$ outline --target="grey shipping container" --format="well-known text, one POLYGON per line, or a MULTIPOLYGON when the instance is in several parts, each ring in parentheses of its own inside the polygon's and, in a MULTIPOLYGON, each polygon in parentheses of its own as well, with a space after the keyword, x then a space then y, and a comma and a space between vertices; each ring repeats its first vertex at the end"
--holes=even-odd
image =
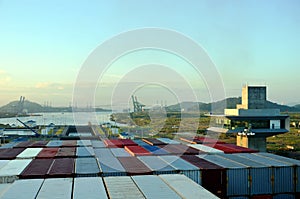
POLYGON ((92 144, 91 140, 77 140, 77 146, 83 146, 87 147, 88 146, 92 146, 92 144))
POLYGON ((131 155, 123 148, 110 148, 110 149, 112 153, 115 157, 130 157, 131 155))
POLYGON ((130 176, 123 176, 119 177, 104 177, 104 182, 106 186, 109 198, 114 199, 125 199, 123 198, 130 199, 142 199, 146 198, 144 196, 133 181, 130 176))
POLYGON ((91 199, 95 198, 108 199, 107 194, 101 177, 82 177, 80 178, 74 178, 73 197, 73 199, 84 199, 82 198, 91 199))
POLYGON ((95 148, 105 148, 105 145, 102 141, 98 140, 91 140, 92 144, 92 147, 95 148))
POLYGON ((296 176, 295 181, 296 188, 296 192, 300 192, 300 161, 290 158, 284 157, 277 155, 269 153, 258 153, 254 155, 262 156, 268 158, 270 158, 274 160, 288 163, 293 164, 295 167, 295 171, 294 175, 296 176))
POLYGON ((152 171, 154 175, 165 174, 173 174, 177 173, 177 170, 169 164, 158 157, 156 156, 139 156, 138 159, 139 159, 152 171))
POLYGON ((108 176, 122 176, 126 175, 126 172, 124 168, 121 164, 119 160, 115 157, 114 156, 108 148, 95 148, 94 151, 95 151, 95 155, 97 158, 102 174, 103 177, 108 176))
POLYGON ((79 177, 95 177, 100 175, 100 171, 97 160, 94 158, 77 158, 75 162, 75 175, 79 177))
POLYGON ((183 175, 176 174, 172 175, 159 175, 159 177, 179 195, 183 198, 192 199, 217 199, 218 197, 208 191, 201 186, 197 184, 196 183, 185 176, 183 175))
POLYGON ((272 168, 266 165, 247 159, 236 155, 230 154, 221 154, 223 155, 218 154, 218 155, 236 162, 241 163, 247 166, 248 166, 249 171, 250 189, 250 195, 255 195, 272 194, 272 168))
POLYGON ((91 147, 77 147, 76 151, 76 155, 78 158, 87 157, 94 157, 95 155, 94 149, 91 147))
POLYGON ((173 190, 159 177, 155 175, 150 175, 148 176, 133 176, 132 178, 137 185, 138 187, 142 192, 144 196, 148 199, 158 199, 163 198, 178 199, 182 198, 173 190))
POLYGON ((61 140, 51 140, 51 142, 50 140, 46 146, 47 147, 60 147, 62 145, 63 141, 61 140))
POLYGON ((73 179, 71 178, 52 178, 50 179, 45 179, 45 180, 37 196, 37 199, 51 199, 55 198, 56 199, 71 199, 72 195, 72 189, 73 179))
POLYGON ((159 158, 165 161, 177 170, 177 172, 183 174, 198 184, 201 184, 200 171, 201 170, 197 167, 184 160, 177 156, 171 156, 167 155, 169 156, 159 156, 159 158))
POLYGON ((44 180, 45 179, 31 179, 29 180, 18 180, 13 183, 6 191, 1 197, 1 199, 7 199, 26 198, 34 198, 36 197, 41 186, 44 180))
POLYGON ((234 196, 249 195, 249 180, 248 182, 249 175, 249 171, 246 166, 243 165, 233 161, 214 155, 201 155, 197 156, 199 157, 206 160, 218 165, 224 168, 226 168, 227 182, 227 196, 234 196))
POLYGON ((294 177, 293 166, 292 164, 280 162, 278 161, 263 157, 252 154, 242 153, 244 154, 236 154, 239 156, 244 157, 249 159, 269 166, 272 167, 272 172, 274 180, 273 187, 273 194, 282 193, 289 193, 294 192, 294 177))

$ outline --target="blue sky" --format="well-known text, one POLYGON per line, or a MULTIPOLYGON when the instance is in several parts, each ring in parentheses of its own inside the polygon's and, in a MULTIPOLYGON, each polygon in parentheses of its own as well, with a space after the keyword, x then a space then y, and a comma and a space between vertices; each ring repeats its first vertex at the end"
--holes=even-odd
MULTIPOLYGON (((300 2, 296 0, 273 0, 259 1, 247 0, 241 1, 227 0, 195 0, 181 1, 167 0, 153 1, 139 0, 99 1, 53 0, 49 1, 29 0, 20 1, 14 0, 0 0, 0 90, 1 94, 0 105, 4 105, 9 101, 18 99, 20 95, 24 95, 28 99, 42 104, 46 101, 51 101, 53 105, 62 106, 67 106, 72 99, 73 86, 81 66, 93 50, 103 42, 116 35, 133 29, 149 27, 167 28, 188 36, 202 46, 215 64, 223 80, 227 96, 240 96, 242 85, 246 83, 253 84, 266 84, 268 88, 268 96, 270 100, 280 103, 289 104, 300 103, 300 96, 298 78, 300 71, 300 2)), ((116 75, 120 72, 116 66, 107 76, 116 75)), ((203 101, 209 101, 207 92, 199 97, 203 96, 203 101)), ((201 89, 205 90, 203 82, 199 81, 199 93, 201 89)), ((184 65, 179 71, 188 72, 184 65)), ((130 59, 140 59, 138 54, 130 59)), ((174 59, 170 58, 170 65, 174 64, 174 59)), ((165 100, 158 97, 152 101, 165 100)))

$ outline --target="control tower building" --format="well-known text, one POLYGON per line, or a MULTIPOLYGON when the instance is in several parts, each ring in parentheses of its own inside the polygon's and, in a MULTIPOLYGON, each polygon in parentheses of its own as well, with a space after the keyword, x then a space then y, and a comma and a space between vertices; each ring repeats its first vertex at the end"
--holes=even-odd
POLYGON ((236 145, 256 149, 262 152, 266 151, 266 138, 271 136, 288 132, 290 127, 290 120, 289 115, 281 114, 279 109, 272 109, 268 108, 267 101, 267 86, 251 86, 245 85, 242 90, 242 104, 237 105, 236 109, 224 109, 224 115, 216 115, 212 116, 215 126, 208 129, 210 131, 225 133, 230 134, 236 134, 236 145))

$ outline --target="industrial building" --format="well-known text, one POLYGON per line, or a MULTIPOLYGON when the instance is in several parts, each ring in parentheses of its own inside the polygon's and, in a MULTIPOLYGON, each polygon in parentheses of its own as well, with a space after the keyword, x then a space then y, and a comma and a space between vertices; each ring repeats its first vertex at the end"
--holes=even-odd
POLYGON ((224 109, 224 115, 212 115, 212 119, 214 120, 214 126, 209 128, 208 130, 221 133, 236 134, 236 144, 239 146, 247 147, 258 150, 262 152, 266 152, 266 137, 284 133, 288 132, 290 128, 290 120, 288 115, 280 113, 280 109, 271 109, 267 107, 267 90, 266 86, 251 86, 245 85, 242 90, 242 104, 237 105, 236 109, 224 109))

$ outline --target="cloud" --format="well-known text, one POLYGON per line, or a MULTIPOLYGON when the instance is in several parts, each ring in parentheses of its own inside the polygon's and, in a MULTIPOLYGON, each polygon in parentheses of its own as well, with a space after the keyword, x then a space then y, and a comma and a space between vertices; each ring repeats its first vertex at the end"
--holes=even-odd
POLYGON ((66 86, 69 86, 66 84, 55 83, 45 82, 38 82, 35 86, 35 88, 40 89, 49 89, 60 90, 64 90, 66 86))
POLYGON ((0 70, 0 84, 1 86, 6 85, 11 82, 11 78, 10 75, 7 74, 6 71, 2 70, 0 70))
POLYGON ((49 88, 50 84, 49 82, 40 82, 36 84, 35 87, 36 88, 40 89, 41 88, 49 88))

